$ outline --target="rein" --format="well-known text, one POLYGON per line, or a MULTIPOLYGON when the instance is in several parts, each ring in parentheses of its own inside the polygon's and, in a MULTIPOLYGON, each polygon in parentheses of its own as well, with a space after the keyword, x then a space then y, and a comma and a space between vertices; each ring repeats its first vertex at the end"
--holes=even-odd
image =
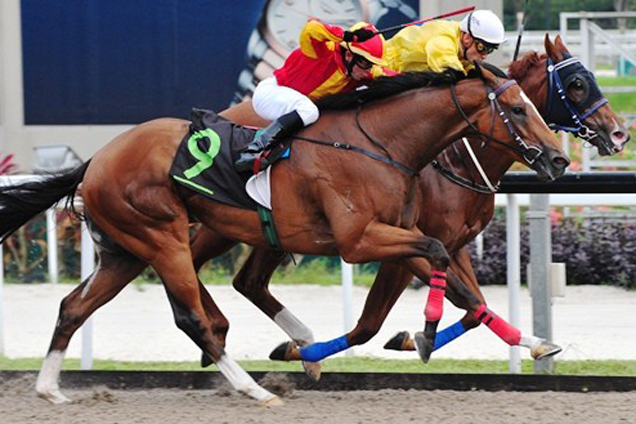
MULTIPOLYGON (((337 142, 328 142, 307 137, 295 135, 291 138, 315 144, 350 151, 364 155, 375 160, 389 165, 411 176, 418 176, 419 172, 397 162, 389 158, 347 143, 337 142)), ((369 137, 366 132, 362 132, 368 137, 369 137)), ((385 150, 385 149, 382 145, 382 149, 385 150)))

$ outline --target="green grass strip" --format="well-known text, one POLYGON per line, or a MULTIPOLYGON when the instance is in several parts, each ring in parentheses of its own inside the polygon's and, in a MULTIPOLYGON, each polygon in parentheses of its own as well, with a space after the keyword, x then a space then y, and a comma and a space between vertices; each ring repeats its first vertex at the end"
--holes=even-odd
MULTIPOLYGON (((434 359, 426 365, 417 359, 399 360, 358 357, 356 358, 334 358, 323 361, 322 368, 323 372, 356 372, 409 373, 474 374, 508 374, 508 360, 468 360, 434 359)), ((560 375, 631 376, 636 376, 636 361, 608 360, 555 360, 555 374, 560 375)), ((213 365, 205 369, 201 368, 198 362, 134 362, 95 360, 93 369, 109 371, 202 371, 206 370, 217 371, 217 368, 213 365)), ((300 362, 278 362, 266 360, 255 360, 251 361, 238 361, 246 371, 264 371, 303 372, 300 362)), ((0 370, 39 370, 43 358, 24 358, 12 359, 0 356, 0 370)), ((80 370, 80 359, 66 359, 63 370, 80 370)), ((533 374, 533 360, 522 360, 522 374, 533 374)))

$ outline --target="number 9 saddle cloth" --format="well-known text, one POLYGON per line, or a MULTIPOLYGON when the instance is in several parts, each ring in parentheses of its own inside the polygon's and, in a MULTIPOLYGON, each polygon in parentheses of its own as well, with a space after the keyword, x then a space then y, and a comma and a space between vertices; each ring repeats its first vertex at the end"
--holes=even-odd
POLYGON ((210 199, 241 208, 253 210, 257 210, 257 203, 249 197, 245 189, 246 182, 252 176, 251 172, 239 173, 235 170, 233 164, 240 150, 252 140, 257 129, 247 128, 219 116, 211 111, 200 109, 192 109, 190 131, 184 138, 179 147, 170 170, 170 176, 178 183, 210 199))

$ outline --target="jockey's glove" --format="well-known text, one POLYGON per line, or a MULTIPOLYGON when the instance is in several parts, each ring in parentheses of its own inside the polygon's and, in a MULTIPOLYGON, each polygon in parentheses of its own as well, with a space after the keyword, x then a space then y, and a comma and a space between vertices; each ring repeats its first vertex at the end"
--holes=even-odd
POLYGON ((350 31, 345 31, 343 35, 343 41, 348 42, 352 42, 354 41, 359 42, 363 42, 369 40, 377 34, 373 31, 365 28, 361 28, 352 32, 350 31))

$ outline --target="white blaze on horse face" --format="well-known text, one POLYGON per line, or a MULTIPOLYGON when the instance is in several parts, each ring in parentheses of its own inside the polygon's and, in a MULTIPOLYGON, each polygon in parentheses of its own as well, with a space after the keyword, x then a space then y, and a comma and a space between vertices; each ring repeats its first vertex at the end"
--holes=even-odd
POLYGON ((230 383, 234 389, 264 403, 265 406, 270 406, 281 405, 282 401, 275 395, 260 386, 252 379, 250 375, 246 372, 232 359, 228 355, 224 353, 216 363, 217 367, 230 383))
POLYGON ((541 117, 536 107, 532 101, 528 98, 524 91, 520 88, 520 94, 522 98, 526 103, 530 105, 530 106, 539 117, 541 117))
POLYGON ((70 402, 70 400, 60 392, 58 384, 59 377, 65 355, 65 351, 54 351, 56 350, 50 352, 44 360, 36 382, 36 391, 39 396, 55 404, 70 402))
POLYGON ((274 316, 274 322, 293 340, 301 346, 305 346, 314 343, 314 337, 312 331, 287 309, 284 308, 274 316))

